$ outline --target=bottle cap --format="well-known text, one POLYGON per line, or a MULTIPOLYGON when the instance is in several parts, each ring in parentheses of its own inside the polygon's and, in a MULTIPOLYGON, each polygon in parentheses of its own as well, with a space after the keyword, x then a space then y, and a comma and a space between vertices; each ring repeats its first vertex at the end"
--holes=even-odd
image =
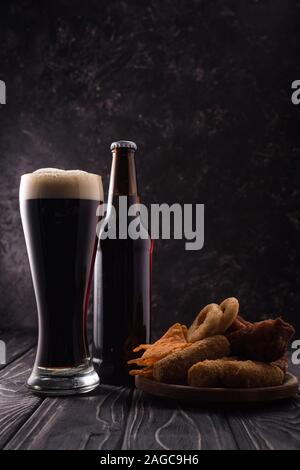
POLYGON ((111 151, 117 148, 124 148, 133 149, 131 150, 137 151, 137 145, 134 143, 136 142, 130 141, 121 140, 119 141, 113 142, 110 147, 110 149, 111 151))

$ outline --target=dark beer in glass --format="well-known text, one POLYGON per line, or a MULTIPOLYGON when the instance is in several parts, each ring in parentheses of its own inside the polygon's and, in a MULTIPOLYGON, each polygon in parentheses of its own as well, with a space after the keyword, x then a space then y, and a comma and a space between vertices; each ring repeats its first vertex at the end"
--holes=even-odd
POLYGON ((133 351, 136 346, 150 341, 151 281, 152 242, 148 233, 141 220, 139 221, 143 237, 134 240, 128 236, 128 227, 133 217, 127 217, 127 238, 120 236, 120 208, 122 199, 122 210, 126 210, 124 200, 128 209, 133 204, 140 204, 140 197, 138 191, 135 162, 136 143, 127 141, 120 141, 112 144, 112 165, 106 218, 101 222, 100 239, 97 253, 95 269, 94 300, 94 338, 93 359, 99 373, 101 381, 109 384, 130 385, 134 382, 129 375, 130 368, 127 362, 137 356, 133 351), (113 223, 116 230, 116 237, 103 237, 103 232, 108 230, 113 223), (112 206, 116 217, 112 216, 112 206))
POLYGON ((39 326, 38 348, 34 368, 28 382, 29 387, 38 392, 49 394, 69 394, 86 392, 98 385, 99 379, 92 365, 87 338, 87 313, 97 244, 96 227, 98 222, 97 213, 98 206, 103 200, 102 180, 100 176, 79 171, 67 171, 52 169, 43 169, 31 174, 22 175, 20 193, 20 208, 38 310, 39 326))

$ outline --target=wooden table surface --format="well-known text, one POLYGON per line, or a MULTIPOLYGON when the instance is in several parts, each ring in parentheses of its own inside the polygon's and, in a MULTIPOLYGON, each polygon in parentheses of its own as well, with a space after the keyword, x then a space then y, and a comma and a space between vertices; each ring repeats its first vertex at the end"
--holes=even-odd
MULTIPOLYGON (((280 403, 233 407, 215 406, 191 406, 161 401, 137 391, 120 387, 102 386, 90 395, 64 398, 40 398, 27 391, 25 384, 33 364, 35 353, 35 339, 31 334, 21 333, 13 336, 1 333, 1 339, 6 341, 8 353, 7 365, 1 366, 0 375, 0 449, 94 449, 98 450, 129 449, 155 450, 248 449, 254 450, 267 449, 300 449, 300 397, 280 403)), ((300 367, 291 367, 291 372, 300 377, 300 367)))

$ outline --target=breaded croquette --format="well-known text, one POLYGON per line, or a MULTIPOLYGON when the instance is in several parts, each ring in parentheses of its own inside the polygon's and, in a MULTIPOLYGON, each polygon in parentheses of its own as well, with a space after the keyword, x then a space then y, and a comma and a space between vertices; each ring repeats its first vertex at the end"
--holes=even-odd
POLYGON ((195 342, 190 346, 185 349, 173 353, 162 359, 154 364, 153 371, 154 379, 160 382, 177 384, 186 383, 188 369, 194 364, 202 360, 209 359, 216 359, 221 358, 230 354, 230 348, 228 340, 223 336, 219 335, 195 342))
POLYGON ((214 387, 237 388, 257 388, 278 386, 283 384, 285 375, 281 369, 275 365, 249 361, 240 361, 228 358, 216 360, 207 360, 193 365, 188 372, 188 385, 196 387, 214 387))
POLYGON ((288 360, 288 356, 286 353, 283 357, 278 360, 271 363, 271 364, 276 366, 279 367, 285 374, 288 370, 288 364, 289 366, 288 360))

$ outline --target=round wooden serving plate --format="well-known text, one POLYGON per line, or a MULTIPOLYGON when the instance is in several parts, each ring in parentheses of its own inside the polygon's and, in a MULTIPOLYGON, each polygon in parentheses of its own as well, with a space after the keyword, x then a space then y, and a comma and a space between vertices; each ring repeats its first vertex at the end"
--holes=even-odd
POLYGON ((262 388, 250 389, 236 389, 214 388, 202 388, 180 385, 175 385, 157 382, 153 380, 145 378, 141 376, 136 376, 135 381, 137 389, 161 398, 180 401, 198 403, 204 402, 209 403, 238 403, 276 401, 293 397, 297 394, 299 387, 299 382, 297 378, 291 374, 287 372, 284 384, 281 386, 262 388))

